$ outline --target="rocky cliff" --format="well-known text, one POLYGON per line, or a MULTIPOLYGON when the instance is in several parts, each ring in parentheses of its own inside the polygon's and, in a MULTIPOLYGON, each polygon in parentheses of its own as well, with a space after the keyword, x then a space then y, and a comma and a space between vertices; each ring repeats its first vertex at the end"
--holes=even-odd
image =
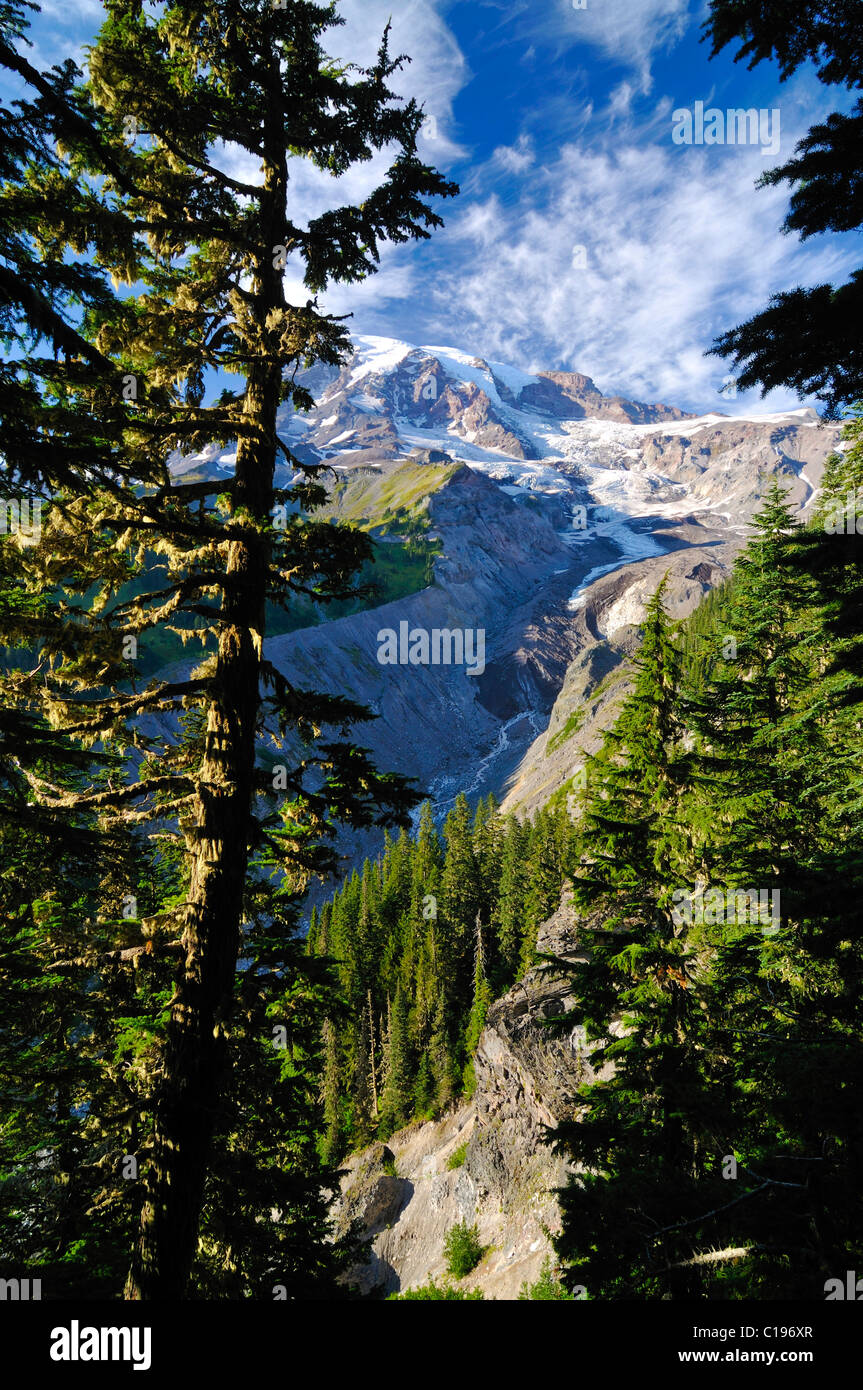
MULTIPOLYGON (((550 1031, 544 1020, 567 1013, 574 1004, 566 971, 544 961, 531 970, 522 982, 492 1006, 475 1060, 476 1087, 472 1100, 436 1121, 412 1125, 346 1161, 336 1218, 342 1231, 358 1220, 369 1239, 366 1260, 352 1271, 350 1280, 364 1296, 379 1297, 445 1278, 444 1238, 455 1222, 476 1223, 486 1252, 476 1269, 458 1284, 466 1290, 480 1288, 488 1299, 517 1299, 523 1282, 535 1282, 551 1249, 549 1235, 560 1224, 555 1190, 567 1180, 567 1164, 551 1149, 551 1134, 559 1121, 572 1115, 578 1085, 590 1076, 579 1027, 550 1031)), ((541 928, 538 951, 566 960, 578 959, 579 945, 571 901, 565 896, 557 913, 541 928)))

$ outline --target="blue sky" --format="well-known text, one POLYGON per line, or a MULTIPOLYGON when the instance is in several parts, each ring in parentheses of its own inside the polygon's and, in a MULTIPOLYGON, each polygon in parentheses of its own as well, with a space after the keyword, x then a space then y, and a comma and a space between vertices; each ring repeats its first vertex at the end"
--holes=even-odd
MULTIPOLYGON (((386 249, 379 274, 361 286, 334 289, 323 302, 335 312, 353 312, 355 331, 448 345, 530 369, 561 368, 585 372, 605 391, 697 410, 774 410, 800 402, 789 392, 727 396, 728 364, 703 355, 715 335, 758 310, 780 288, 842 280, 860 259, 856 236, 820 237, 804 243, 779 231, 788 199, 785 188, 754 190, 760 172, 786 159, 809 125, 849 99, 804 70, 782 85, 773 67, 748 70, 727 52, 711 62, 699 37, 708 6, 700 0, 588 0, 584 9, 567 0, 341 0, 346 26, 332 33, 329 49, 336 56, 371 60, 387 17, 393 16, 393 46, 414 56, 397 85, 424 103, 429 118, 422 139, 427 158, 462 185, 462 196, 443 207, 447 227, 421 246, 386 249), (681 145, 672 142, 672 112, 700 101, 707 107, 779 110, 779 154, 755 144, 681 145)), ((37 59, 48 62, 78 51, 99 27, 98 0, 48 0, 31 31, 37 59)), ((338 180, 298 166, 292 173, 292 192, 305 216, 338 198, 361 196, 383 172, 383 160, 338 180)), ((226 165, 255 177, 238 152, 225 151, 226 165)), ((288 266, 288 292, 305 298, 296 271, 288 266)))

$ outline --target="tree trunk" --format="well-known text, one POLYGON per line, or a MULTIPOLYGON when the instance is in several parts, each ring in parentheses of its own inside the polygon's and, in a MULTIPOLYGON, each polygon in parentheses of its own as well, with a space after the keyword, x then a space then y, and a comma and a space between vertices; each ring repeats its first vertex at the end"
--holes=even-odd
MULTIPOLYGON (((192 867, 183 935, 185 959, 172 1002, 154 1130, 154 1147, 138 1241, 126 1287, 127 1299, 174 1300, 183 1298, 196 1252, 201 1209, 220 1092, 226 1079, 226 1031, 232 1009, 247 868, 250 815, 253 809, 256 733, 260 700, 260 672, 270 556, 269 542, 253 529, 242 530, 242 517, 228 546, 226 570, 229 584, 222 601, 222 623, 201 775, 186 841, 192 867)), ((258 354, 249 371, 243 410, 252 429, 238 440, 234 509, 264 522, 272 515, 276 446, 275 425, 282 378, 281 362, 268 349, 267 315, 284 307, 281 272, 273 267, 273 247, 284 240, 287 193, 280 78, 277 65, 271 70, 272 116, 265 143, 264 180, 261 197, 261 244, 253 272, 254 306, 250 306, 257 329, 258 354)))

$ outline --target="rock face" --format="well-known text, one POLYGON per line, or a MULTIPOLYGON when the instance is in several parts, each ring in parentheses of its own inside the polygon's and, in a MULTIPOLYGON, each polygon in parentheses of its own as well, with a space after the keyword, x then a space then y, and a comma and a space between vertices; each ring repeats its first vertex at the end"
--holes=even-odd
POLYGON ((719 542, 711 546, 681 549, 661 557, 647 559, 596 580, 574 620, 580 648, 569 665, 558 692, 547 725, 523 755, 511 774, 502 805, 504 811, 528 816, 562 788, 566 789, 584 763, 586 753, 595 753, 630 687, 630 657, 635 653, 647 601, 664 575, 668 577, 666 609, 676 621, 693 611, 708 592, 727 576, 737 546, 719 542))
POLYGON ((500 711, 524 723, 520 745, 524 751, 542 727, 541 712, 549 710, 574 649, 566 640, 554 642, 554 652, 535 657, 531 623, 556 601, 562 611, 575 579, 573 556, 542 512, 528 511, 483 475, 462 466, 429 501, 428 513, 434 532, 442 538, 444 552, 435 565, 435 582, 419 592, 374 609, 267 640, 266 656, 296 683, 345 695, 370 706, 380 718, 362 731, 362 739, 382 768, 405 772, 452 795, 464 785, 464 769, 477 764, 477 750, 494 750, 500 736, 500 711), (381 665, 379 633, 388 629, 397 633, 404 622, 410 631, 463 630, 484 632, 484 669, 479 669, 476 644, 471 649, 476 674, 469 674, 468 664, 381 665), (513 664, 508 657, 515 647, 522 652, 522 660, 513 664))
MULTIPOLYGON (((363 1295, 380 1297, 446 1277, 443 1245, 448 1229, 457 1222, 476 1223, 486 1252, 478 1267, 458 1284, 462 1289, 482 1289, 488 1299, 517 1299, 522 1284, 535 1282, 551 1249, 548 1234, 560 1224, 555 1190, 567 1180, 567 1164, 551 1149, 549 1131, 572 1114, 578 1085, 591 1076, 578 1027, 551 1034, 541 1020, 569 1012, 573 1003, 566 972, 542 962, 514 989, 492 1006, 475 1061, 477 1086, 471 1101, 438 1121, 411 1126, 347 1161, 337 1217, 341 1230, 358 1219, 370 1240, 367 1260, 353 1271, 349 1279, 363 1295), (450 1159, 463 1153, 463 1162, 450 1169, 450 1159)), ((570 960, 579 958, 572 906, 567 897, 540 933, 539 951, 570 960)))
POLYGON ((545 411, 559 420, 592 417, 640 423, 691 418, 678 409, 660 404, 652 405, 629 401, 619 396, 605 397, 590 378, 579 373, 548 371, 538 373, 538 382, 525 387, 520 395, 523 403, 545 411))

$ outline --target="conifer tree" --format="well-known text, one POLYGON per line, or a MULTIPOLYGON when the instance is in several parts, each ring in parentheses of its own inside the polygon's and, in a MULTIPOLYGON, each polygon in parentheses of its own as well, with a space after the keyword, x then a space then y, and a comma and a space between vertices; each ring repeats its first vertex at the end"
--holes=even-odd
POLYGON ((318 914, 313 955, 331 951, 347 1008, 336 1038, 329 1024, 324 1027, 326 1134, 323 1150, 326 1155, 357 1147, 419 1117, 431 1118, 473 1089, 472 1061, 491 1003, 515 978, 523 930, 526 885, 533 884, 535 911, 557 908, 563 881, 570 820, 560 808, 546 810, 533 828, 501 817, 492 799, 485 799, 473 812, 462 795, 447 821, 445 853, 441 849, 429 802, 423 805, 414 837, 402 832, 397 841, 387 838, 377 861, 366 860, 318 914), (511 909, 513 963, 507 975, 495 947, 502 903, 511 909), (461 926, 468 905, 475 909, 468 947, 461 926), (373 1122, 375 1081, 381 1104, 376 1128, 373 1122), (370 1040, 376 1038, 374 1077, 370 1040), (514 876, 506 885, 507 863, 514 876))
POLYGON ((322 1146, 323 1157, 327 1163, 334 1164, 341 1158, 343 1141, 340 1097, 341 1093, 341 1068, 335 1026, 331 1018, 326 1018, 323 1031, 324 1051, 324 1068, 322 1092, 324 1132, 322 1146))
POLYGON ((522 926, 519 975, 523 975, 535 961, 538 927, 557 909, 564 872, 564 863, 567 847, 565 840, 565 822, 546 807, 537 812, 528 834, 528 855, 522 926))
POLYGON ((389 1063, 386 1084, 382 1100, 380 1132, 384 1138, 408 1122, 413 1112, 413 1082, 408 1021, 408 1004, 400 984, 396 990, 392 1006, 389 1046, 389 1063))
MULTIPOLYGON (((18 827, 0 814, 0 1008, 4 1021, 0 1036, 0 1243, 4 1256, 40 1279, 47 1297, 114 1297, 122 1286, 141 1195, 137 1166, 151 1127, 142 1119, 153 1097, 147 1074, 154 1054, 141 1025, 152 1024, 166 997, 143 946, 119 945, 126 922, 114 921, 114 906, 100 895, 100 870, 106 867, 97 826, 60 850, 56 833, 40 831, 26 815, 18 827)), ((12 808, 0 795, 0 813, 12 808)), ((63 772, 51 770, 59 784, 63 772)))
POLYGON ((583 1169, 562 1193, 563 1225, 556 1249, 567 1261, 570 1282, 585 1284, 593 1297, 627 1297, 686 1285, 686 1271, 678 1269, 677 1246, 666 1228, 698 1190, 702 1130, 709 1122, 703 1096, 703 1063, 698 1044, 701 1022, 688 943, 675 917, 673 893, 685 866, 676 827, 676 805, 681 783, 678 654, 663 606, 664 580, 648 603, 633 689, 597 757, 591 760, 582 835, 582 864, 574 879, 577 902, 587 916, 581 927, 587 963, 573 967, 576 1008, 566 1021, 584 1024, 591 1062, 601 1076, 581 1089, 583 1109, 577 1122, 561 1125, 557 1140, 583 1169))
POLYGON ((466 797, 460 793, 446 818, 443 831, 446 850, 441 878, 440 903, 443 930, 441 934, 443 981, 453 1019, 469 1002, 469 963, 472 951, 474 922, 479 903, 478 869, 474 851, 470 811, 466 797))
POLYGON ((499 877, 501 846, 501 821, 496 800, 492 793, 478 802, 474 818, 473 829, 474 854, 480 884, 484 886, 495 881, 499 877))
POLYGON ((434 1085, 435 1107, 439 1111, 449 1106, 459 1092, 461 1081, 452 1036, 453 1029, 457 1024, 457 1013, 449 1002, 445 988, 441 985, 432 1021, 428 1047, 429 1061, 434 1085))
POLYGON ((320 1085, 325 1066, 320 1047, 320 1012, 339 1012, 327 963, 308 959, 298 932, 299 901, 268 888, 253 894, 237 979, 227 1083, 217 1109, 212 1156, 205 1183, 199 1244, 192 1276, 197 1295, 210 1298, 330 1299, 342 1296, 337 1278, 351 1255, 351 1246, 334 1241, 328 1206, 337 1185, 328 1154, 319 1157, 320 1085))
MULTIPOLYGON (((855 817, 847 813, 855 779, 847 758, 849 717, 860 708, 859 685, 845 663, 849 647, 830 643, 830 626, 811 555, 825 543, 824 532, 796 528, 775 484, 769 491, 749 544, 735 565, 725 616, 741 637, 736 663, 716 661, 701 704, 693 704, 692 722, 706 737, 696 756, 710 829, 711 860, 724 885, 754 887, 773 894, 777 910, 762 918, 747 910, 721 913, 704 933, 711 956, 703 993, 707 1022, 705 1049, 720 1062, 731 1104, 714 1122, 727 1160, 738 1164, 734 1205, 703 1195, 703 1210, 719 1208, 710 1232, 712 1243, 739 1252, 722 1285, 754 1296, 807 1297, 823 1286, 824 1276, 849 1258, 863 1214, 853 1176, 863 1138, 856 1084, 861 1068, 855 885, 860 876, 860 836, 855 817)), ((701 1287, 712 1287, 705 1269, 701 1287)))
POLYGON ((815 804, 803 794, 801 743, 813 762, 824 754, 818 717, 807 718, 801 709, 801 697, 816 676, 813 626, 804 619, 814 587, 795 559, 798 529, 779 483, 774 478, 754 519, 748 546, 735 563, 733 588, 723 616, 734 641, 734 655, 726 659, 715 642, 712 670, 703 698, 692 703, 687 716, 704 741, 699 762, 709 827, 708 871, 732 886, 792 890, 802 848, 815 831, 815 804), (730 878, 722 866, 734 863, 736 871, 730 878), (788 717, 792 710, 800 712, 792 721, 788 717))
MULTIPOLYGON (((863 397, 863 358, 857 326, 863 313, 863 268, 855 270, 846 284, 800 287, 775 295, 769 306, 749 321, 721 335, 712 351, 743 367, 736 378, 742 387, 761 386, 763 391, 789 385, 801 395, 817 394, 832 415, 863 397)), ((738 44, 735 60, 747 59, 749 67, 775 59, 783 82, 810 60, 820 81, 854 91, 863 85, 860 60, 863 49, 863 27, 858 6, 814 1, 790 6, 782 0, 711 0, 711 13, 704 27, 715 57, 730 44, 738 44)), ((846 191, 859 188, 863 142, 863 102, 859 98, 850 113, 837 111, 808 131, 790 160, 762 176, 760 186, 789 183, 794 187, 784 230, 798 232, 804 238, 827 232, 856 230, 861 226, 860 200, 846 191)))
POLYGON ((499 887, 494 913, 494 920, 498 942, 498 958, 500 962, 500 977, 497 983, 502 988, 512 983, 517 978, 525 929, 527 882, 527 869, 526 864, 528 831, 514 815, 506 817, 502 840, 499 887))
POLYGON ((816 586, 818 625, 830 649, 822 662, 821 674, 837 707, 853 708, 863 700, 863 559, 859 538, 863 530, 863 407, 859 403, 843 428, 843 448, 828 458, 811 524, 799 534, 799 562, 816 586))
POLYGON ((467 1060, 465 1064, 463 1081, 465 1094, 470 1097, 475 1089, 476 1081, 473 1059, 482 1034, 493 997, 487 976, 483 935, 480 912, 475 923, 476 935, 473 1000, 466 1030, 465 1045, 467 1060))
POLYGON ((133 1298, 181 1298, 195 1255, 218 1098, 230 1067, 228 1044, 246 899, 255 856, 279 868, 294 892, 332 860, 322 840, 340 819, 361 826, 401 816, 412 799, 397 779, 379 777, 356 744, 322 736, 369 716, 350 700, 297 689, 263 655, 266 601, 285 604, 298 592, 327 602, 346 594, 370 550, 360 534, 314 521, 310 514, 326 497, 315 468, 302 465, 279 438, 277 412, 312 404, 297 374, 317 361, 336 366, 349 351, 345 329, 313 297, 328 285, 373 274, 382 242, 425 238, 441 219, 427 200, 456 191, 416 156, 421 109, 396 100, 389 85, 402 60, 390 56, 387 35, 368 71, 330 61, 322 44, 338 22, 333 6, 314 3, 189 5, 171 0, 152 15, 133 0, 115 0, 91 53, 87 85, 72 89, 72 75, 42 77, 5 42, 0 54, 42 99, 35 154, 25 148, 2 203, 27 288, 6 298, 15 333, 59 342, 67 355, 61 369, 31 354, 4 374, 16 408, 1 440, 11 477, 51 501, 39 543, 24 554, 27 592, 61 595, 37 620, 20 608, 8 616, 9 637, 25 635, 39 657, 7 682, 7 698, 32 721, 46 718, 83 748, 100 742, 126 760, 123 786, 60 795, 21 757, 17 762, 34 804, 180 826, 186 864, 183 900, 160 917, 156 950, 181 942, 182 958, 160 1061, 152 1156, 127 1295, 133 1298), (289 200, 290 161, 304 159, 336 176, 387 148, 395 150, 385 180, 358 206, 333 207, 304 224, 289 200), (135 654, 149 633, 168 626, 181 642, 201 642, 204 661, 182 677, 140 684, 135 654), (235 473, 221 484, 184 482, 168 468, 169 454, 237 440, 235 473), (255 760, 263 724, 282 742, 293 739, 276 823, 257 807, 273 776, 255 760), (199 713, 200 738, 182 750, 172 731, 183 707, 199 713), (242 377, 241 389, 205 404, 210 375, 226 369, 242 377), (282 272, 293 263, 311 296, 302 307, 286 301, 282 272), (99 268, 92 275, 55 268, 90 258, 99 268), (293 485, 275 486, 280 458, 293 485), (131 287, 126 295, 112 293, 108 277, 131 287))
POLYGON ((373 1113, 373 1105, 371 1075, 371 1042, 367 1009, 363 1010, 356 1027, 356 1040, 353 1071, 351 1124, 353 1141, 356 1147, 362 1147, 372 1140, 375 1130, 375 1117, 373 1113))
MULTIPOLYGON (((797 562, 805 541, 773 484, 711 622, 698 621, 699 644, 685 643, 688 690, 654 726, 679 729, 669 757, 642 737, 650 722, 629 701, 607 745, 592 763, 578 899, 590 916, 581 924, 587 963, 575 969, 580 1015, 601 1044, 592 1057, 613 1067, 583 1090, 580 1121, 562 1126, 559 1137, 584 1167, 563 1194, 564 1220, 559 1246, 571 1281, 584 1282, 599 1297, 820 1297, 831 1271, 844 1268, 859 1237, 863 1212, 854 1175, 861 1156, 859 948, 852 923, 861 862, 859 829, 848 820, 836 745, 854 705, 843 708, 816 674, 824 668, 827 628, 817 586, 797 562), (759 888, 759 878, 781 892, 781 919, 765 918, 740 887, 759 888), (669 909, 662 882, 687 884, 690 912, 669 909), (654 764, 653 824, 634 815, 654 764), (710 883, 730 891, 717 911, 693 893, 710 883), (627 754, 642 743, 642 756, 632 763, 627 754)), ((662 660, 639 693, 663 705, 662 660)))

